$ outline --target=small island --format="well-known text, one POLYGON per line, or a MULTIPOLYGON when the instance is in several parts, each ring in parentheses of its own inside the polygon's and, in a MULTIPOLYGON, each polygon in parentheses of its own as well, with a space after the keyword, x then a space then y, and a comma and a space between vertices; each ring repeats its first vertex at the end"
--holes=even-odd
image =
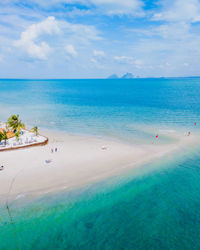
POLYGON ((139 78, 139 76, 134 75, 131 73, 127 72, 127 73, 121 76, 121 77, 116 74, 114 74, 108 77, 108 79, 130 79, 139 78))
POLYGON ((48 142, 48 138, 39 134, 37 125, 30 130, 26 129, 26 127, 24 123, 19 119, 19 115, 12 115, 8 118, 7 122, 1 122, 0 125, 0 152, 3 151, 13 150, 17 149, 30 147, 35 146, 39 146, 46 145, 48 142))

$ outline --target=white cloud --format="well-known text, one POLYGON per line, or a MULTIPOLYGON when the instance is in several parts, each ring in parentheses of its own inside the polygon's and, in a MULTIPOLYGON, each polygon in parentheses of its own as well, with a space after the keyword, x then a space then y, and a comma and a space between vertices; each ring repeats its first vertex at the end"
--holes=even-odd
POLYGON ((99 34, 99 32, 95 27, 91 25, 75 24, 65 21, 61 21, 60 20, 59 25, 63 32, 63 36, 69 36, 73 38, 76 42, 77 43, 87 43, 92 40, 100 40, 102 39, 99 34))
POLYGON ((105 57, 105 52, 103 51, 94 50, 93 53, 94 56, 97 57, 105 57))
POLYGON ((101 69, 105 68, 104 67, 103 65, 98 62, 95 58, 91 58, 90 60, 95 67, 101 69))
POLYGON ((117 62, 121 64, 129 65, 133 66, 138 69, 141 69, 142 67, 143 62, 140 60, 130 56, 116 56, 115 55, 114 60, 117 62))
POLYGON ((96 64, 97 62, 97 60, 93 58, 90 59, 91 62, 96 64))
POLYGON ((60 32, 60 29, 58 24, 54 17, 51 17, 53 16, 47 18, 43 21, 35 24, 33 24, 26 29, 26 30, 21 33, 21 38, 17 42, 16 40, 14 44, 29 54, 31 57, 39 59, 47 59, 47 56, 50 51, 50 47, 45 41, 37 42, 37 41, 40 37, 41 36, 45 34, 52 35, 60 32))
POLYGON ((153 19, 156 20, 162 20, 172 22, 192 22, 190 23, 199 22, 200 20, 200 2, 197 0, 176 0, 164 1, 165 0, 161 1, 162 9, 161 11, 155 14, 154 13, 153 19))
MULTIPOLYGON (((200 34, 197 28, 199 25, 193 25, 189 23, 181 22, 170 22, 160 25, 160 23, 155 26, 148 26, 140 30, 134 29, 132 35, 133 38, 137 36, 142 37, 136 40, 130 49, 130 54, 134 55, 134 57, 141 57, 143 62, 142 69, 147 72, 150 64, 154 67, 148 75, 152 75, 161 74, 162 69, 162 75, 174 76, 181 75, 197 75, 199 71, 197 67, 198 63, 198 59, 200 56, 200 48, 198 44, 200 43, 200 34), (155 68, 158 67, 161 69, 156 72, 155 68), (162 66, 155 66, 160 65, 162 66)), ((129 37, 131 31, 129 29, 129 37)))
POLYGON ((89 25, 75 24, 65 21, 58 21, 53 17, 51 16, 40 22, 30 25, 26 30, 21 33, 20 39, 14 42, 15 46, 20 48, 23 51, 27 53, 30 57, 43 60, 47 59, 49 52, 55 49, 59 50, 64 47, 66 52, 71 56, 76 56, 77 52, 72 44, 76 43, 82 46, 87 46, 93 40, 97 40, 101 39, 98 32, 94 26, 89 25), (66 44, 67 40, 69 44, 65 46, 62 44, 66 44), (52 40, 52 44, 50 48, 50 44, 52 40), (54 38, 57 34, 56 39, 54 38))
POLYGON ((191 37, 190 30, 190 24, 182 22, 176 22, 170 23, 169 22, 165 24, 161 24, 154 26, 149 26, 142 28, 139 29, 139 28, 128 29, 129 34, 130 32, 136 35, 142 36, 142 38, 143 40, 148 37, 149 38, 153 39, 152 40, 156 38, 157 40, 162 39, 178 40, 183 39, 185 40, 191 37))
POLYGON ((91 2, 99 8, 100 8, 101 11, 107 14, 112 15, 116 14, 119 15, 128 14, 135 15, 137 16, 142 14, 143 13, 142 8, 143 4, 142 1, 138 0, 91 0, 91 2))
POLYGON ((16 72, 21 72, 22 76, 29 66, 35 68, 37 72, 46 72, 63 76, 74 75, 76 78, 78 69, 78 75, 86 76, 105 75, 105 72, 116 72, 121 73, 134 70, 134 74, 161 75, 174 75, 199 74, 198 62, 200 57, 200 38, 199 23, 192 24, 200 20, 199 16, 200 10, 200 0, 155 0, 157 7, 150 10, 143 9, 144 0, 43 0, 29 0, 27 5, 27 0, 5 0, 0 3, 1 14, 0 15, 0 53, 3 58, 3 63, 1 63, 1 74, 4 74, 4 66, 9 75, 10 63, 15 65, 16 72), (146 15, 138 26, 138 22, 132 22, 122 15, 128 15, 132 17, 143 15, 145 11, 146 15), (51 22, 55 24, 56 28, 51 28, 47 24, 41 29, 42 23, 50 22, 46 16, 55 16, 51 22), (116 21, 113 15, 120 15, 120 22, 116 21), (34 61, 28 57, 43 59, 34 61), (6 47, 11 47, 12 51, 6 51, 6 47), (14 40, 17 47, 13 47, 14 40), (94 26, 97 25, 101 32, 94 26), (41 61, 48 58, 48 61, 41 61), (69 22, 69 18, 74 21, 69 22), (99 71, 104 67, 99 75, 99 71), (152 14, 154 21, 152 23, 152 14), (83 8, 79 8, 81 4, 83 8), (83 15, 80 19, 79 15, 83 15), (112 15, 109 17, 104 15, 112 15))
MULTIPOLYGON (((44 10, 44 9, 49 10, 53 8, 58 9, 56 10, 60 9, 61 11, 66 10, 69 5, 73 5, 80 4, 84 6, 88 7, 88 9, 93 11, 93 13, 98 13, 106 15, 126 15, 139 16, 144 15, 143 6, 144 4, 142 0, 47 0, 30 0, 28 1, 29 5, 27 6, 34 6, 34 8, 39 7, 44 10)), ((19 6, 23 6, 28 12, 29 8, 28 7, 26 8, 27 1, 25 0, 4 0, 4 2, 0 4, 0 6, 11 6, 15 5, 16 7, 19 6)), ((79 8, 81 11, 85 12, 84 10, 79 8)))
POLYGON ((104 65, 106 61, 105 52, 103 51, 97 50, 93 50, 93 58, 90 59, 90 60, 95 67, 99 69, 103 69, 104 67, 104 65))
POLYGON ((114 60, 120 63, 131 64, 135 63, 134 62, 134 58, 133 57, 123 56, 116 56, 115 55, 114 60))
MULTIPOLYGON (((80 3, 89 7, 90 8, 96 8, 96 11, 102 14, 109 15, 128 15, 139 16, 144 15, 143 8, 142 10, 143 5, 144 5, 142 0, 68 0, 67 3, 80 3)), ((63 0, 59 0, 61 1, 63 0)))
POLYGON ((72 44, 67 45, 65 47, 65 51, 70 55, 74 57, 76 57, 78 53, 77 52, 72 44))
POLYGON ((140 60, 135 60, 134 62, 135 66, 137 69, 141 69, 142 67, 143 62, 140 60))

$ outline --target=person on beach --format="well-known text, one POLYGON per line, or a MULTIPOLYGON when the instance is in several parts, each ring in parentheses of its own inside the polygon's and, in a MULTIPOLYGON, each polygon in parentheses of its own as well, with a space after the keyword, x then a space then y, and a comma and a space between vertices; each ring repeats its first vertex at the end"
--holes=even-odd
POLYGON ((57 148, 55 148, 55 152, 57 152, 57 148))
POLYGON ((0 171, 4 170, 4 166, 1 166, 0 169, 0 171))
POLYGON ((191 132, 188 132, 188 136, 192 135, 191 134, 191 132))
POLYGON ((52 160, 45 160, 45 161, 47 164, 52 162, 52 160))
POLYGON ((53 153, 53 148, 51 148, 51 153, 53 153))

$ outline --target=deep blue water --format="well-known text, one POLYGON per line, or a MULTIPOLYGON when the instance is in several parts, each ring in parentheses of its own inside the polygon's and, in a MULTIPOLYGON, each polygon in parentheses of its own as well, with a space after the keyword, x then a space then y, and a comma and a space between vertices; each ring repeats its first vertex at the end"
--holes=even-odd
MULTIPOLYGON (((200 249, 200 149, 196 146, 190 151, 146 165, 140 170, 130 172, 94 185, 88 186, 82 189, 43 197, 27 201, 20 199, 13 201, 10 205, 15 224, 17 243, 14 237, 13 227, 9 223, 8 215, 3 204, 1 205, 0 226, 0 249, 15 249, 18 243, 20 249, 168 249, 200 249)), ((151 142, 154 135, 159 129, 172 130, 188 130, 192 131, 199 130, 200 116, 200 78, 177 78, 175 79, 145 79, 121 80, 0 80, 0 120, 5 120, 9 114, 16 113, 20 115, 25 123, 41 127, 77 133, 86 133, 112 137, 132 142, 151 142), (193 126, 196 121, 198 126, 193 126)), ((167 138, 163 137, 163 142, 167 142, 167 138)))

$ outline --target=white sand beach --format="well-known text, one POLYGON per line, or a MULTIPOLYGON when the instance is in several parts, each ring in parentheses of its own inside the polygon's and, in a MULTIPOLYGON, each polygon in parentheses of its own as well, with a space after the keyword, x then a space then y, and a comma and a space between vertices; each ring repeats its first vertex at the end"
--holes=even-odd
MULTIPOLYGON (((45 193, 63 189, 69 190, 69 189, 100 180, 104 178, 119 174, 125 170, 137 167, 156 158, 161 157, 177 150, 184 150, 192 144, 199 140, 198 136, 194 135, 188 136, 184 136, 184 134, 176 135, 176 142, 164 145, 159 145, 159 141, 153 144, 141 145, 133 145, 105 138, 74 135, 43 131, 43 134, 49 138, 49 143, 44 146, 16 150, 14 151, 0 152, 0 165, 4 165, 4 170, 0 172, 0 199, 9 196, 14 198, 20 195, 35 194, 45 193), (51 154, 51 148, 55 149, 51 154), (56 153, 55 148, 58 148, 56 153)), ((157 141, 152 138, 152 141, 157 141)))

